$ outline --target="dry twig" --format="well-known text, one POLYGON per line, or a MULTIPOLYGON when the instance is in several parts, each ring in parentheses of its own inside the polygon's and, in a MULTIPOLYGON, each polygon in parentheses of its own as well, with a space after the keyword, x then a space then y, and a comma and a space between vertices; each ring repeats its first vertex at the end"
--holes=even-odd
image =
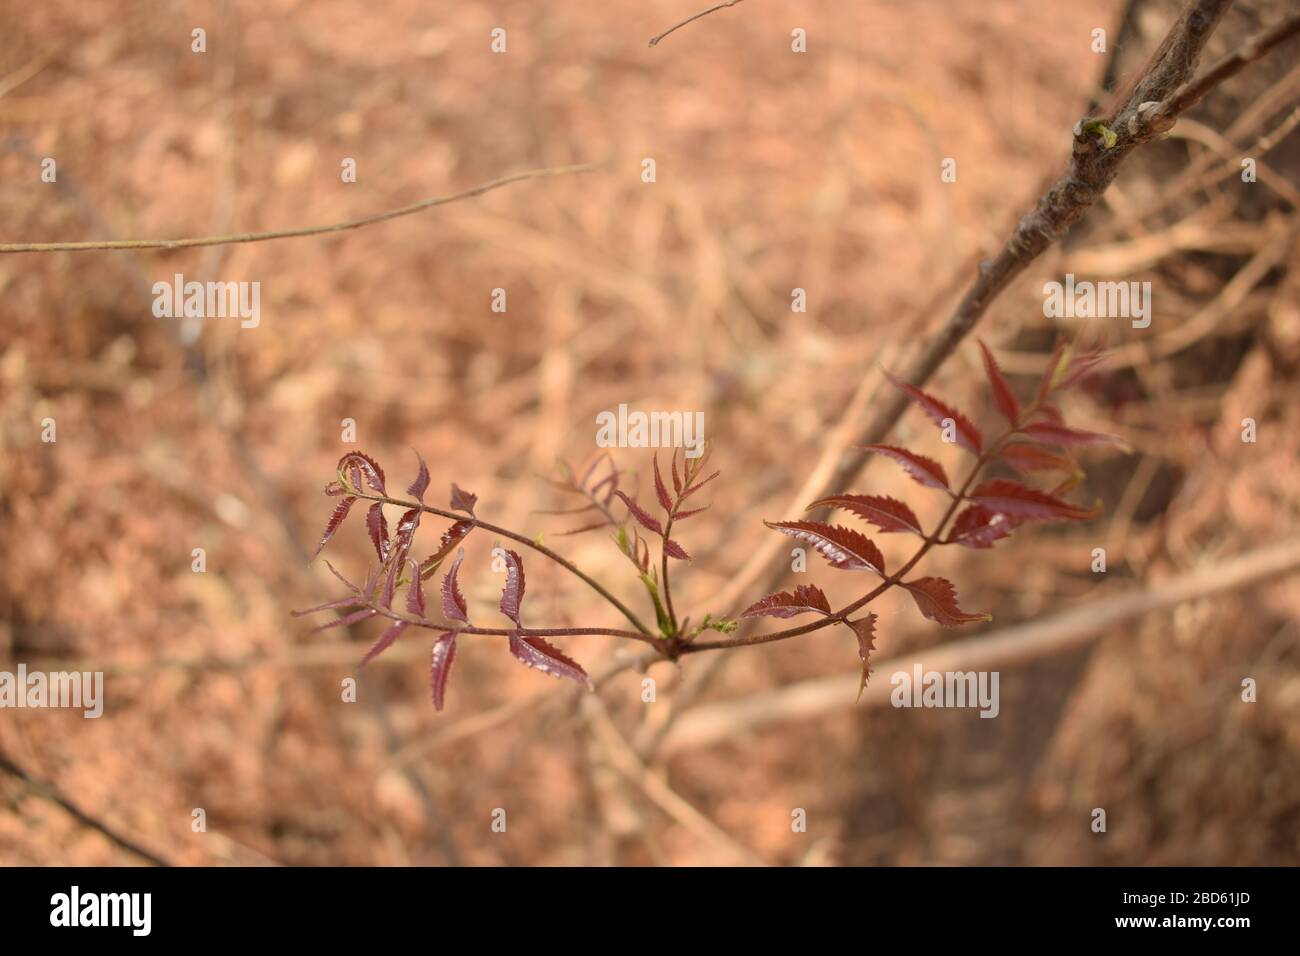
POLYGON ((299 227, 274 231, 173 239, 142 239, 0 244, 0 253, 76 251, 158 248, 168 249, 248 243, 325 234, 356 229, 421 212, 436 207, 475 197, 496 189, 524 180, 588 172, 596 168, 591 165, 584 164, 528 171, 497 179, 448 196, 431 198, 380 213, 327 225, 299 227))
POLYGON ((734 6, 744 0, 725 0, 725 1, 695 14, 681 21, 649 40, 649 46, 653 47, 670 34, 696 20, 725 8, 734 6))
POLYGON ((18 779, 33 793, 60 807, 82 825, 99 833, 115 845, 155 866, 166 867, 172 864, 121 833, 114 827, 82 810, 52 784, 36 778, 11 760, 7 755, 0 751, 0 770, 18 779))

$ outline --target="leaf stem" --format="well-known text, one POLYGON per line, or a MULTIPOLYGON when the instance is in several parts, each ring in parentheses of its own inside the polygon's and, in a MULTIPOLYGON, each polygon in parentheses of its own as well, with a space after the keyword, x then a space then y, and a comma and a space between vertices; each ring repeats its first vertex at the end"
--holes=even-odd
POLYGON ((488 532, 505 537, 524 545, 558 564, 580 579, 620 612, 642 635, 654 640, 654 635, 632 611, 602 585, 567 559, 530 538, 473 516, 441 509, 415 502, 387 496, 353 492, 356 497, 411 509, 416 508, 424 512, 457 521, 468 522, 488 532))
POLYGON ((1022 414, 1018 422, 995 440, 990 447, 978 456, 976 463, 958 490, 953 494, 951 503, 931 533, 925 537, 922 544, 905 564, 887 577, 875 588, 862 597, 828 616, 808 624, 763 634, 738 636, 725 639, 684 644, 680 649, 681 654, 776 642, 813 632, 837 623, 846 622, 849 616, 901 582, 904 576, 916 566, 940 539, 948 523, 965 500, 969 489, 983 469, 1002 447, 1038 409, 1036 403, 1022 414))
MULTIPOLYGON (((671 637, 678 637, 678 622, 673 605, 669 576, 669 556, 667 550, 667 545, 673 525, 673 515, 671 511, 667 516, 662 536, 661 544, 663 595, 672 631, 671 637)), ((680 502, 680 498, 674 505, 674 511, 680 502)))
POLYGON ((467 624, 426 619, 394 610, 369 600, 356 606, 367 608, 384 617, 412 625, 440 631, 488 636, 507 636, 518 634, 527 637, 551 637, 593 635, 612 636, 635 640, 657 646, 662 643, 657 637, 623 629, 596 627, 566 627, 544 628, 514 627, 503 628, 481 627, 467 624))

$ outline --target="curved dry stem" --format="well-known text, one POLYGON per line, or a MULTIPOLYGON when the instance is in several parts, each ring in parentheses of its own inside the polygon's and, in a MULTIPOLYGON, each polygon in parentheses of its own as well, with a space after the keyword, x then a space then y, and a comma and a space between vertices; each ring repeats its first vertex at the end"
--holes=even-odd
POLYGON ((101 240, 39 243, 0 243, 0 253, 46 252, 160 248, 168 249, 248 243, 326 234, 356 229, 421 212, 431 208, 475 197, 496 189, 525 180, 594 171, 595 166, 583 164, 528 171, 497 179, 448 196, 426 199, 395 209, 360 218, 326 225, 299 227, 281 230, 174 239, 151 239, 101 240))
POLYGON ((677 23, 661 33, 650 39, 648 45, 654 47, 670 34, 696 20, 720 10, 736 5, 744 0, 725 0, 725 2, 719 3, 707 9, 701 11, 677 23))
POLYGON ((657 646, 660 642, 658 638, 630 630, 598 627, 575 627, 533 628, 520 626, 496 628, 475 626, 466 623, 432 620, 400 612, 371 600, 354 602, 353 607, 368 609, 383 617, 416 626, 448 633, 494 636, 552 637, 594 635, 611 636, 640 641, 657 646))
MULTIPOLYGON (((460 522, 466 522, 491 533, 506 537, 527 547, 556 563, 580 579, 623 615, 636 629, 641 637, 658 640, 635 613, 597 581, 567 559, 533 539, 505 528, 465 514, 437 508, 417 502, 380 495, 351 492, 356 497, 421 511, 460 522)), ((617 632, 623 637, 631 632, 617 632)))

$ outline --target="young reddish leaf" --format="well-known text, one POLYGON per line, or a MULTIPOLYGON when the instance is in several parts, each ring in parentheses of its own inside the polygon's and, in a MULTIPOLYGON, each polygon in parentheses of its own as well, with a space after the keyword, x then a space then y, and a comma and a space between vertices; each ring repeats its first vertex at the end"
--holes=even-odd
POLYGON ((373 597, 379 582, 381 574, 384 569, 384 565, 376 564, 367 573, 363 587, 360 593, 368 597, 373 597))
POLYGON ((336 618, 314 628, 312 633, 337 627, 345 627, 369 618, 379 613, 373 609, 366 607, 340 618, 336 618))
POLYGON ((687 561, 691 560, 690 556, 679 543, 672 539, 665 539, 663 543, 664 552, 670 556, 678 560, 687 561))
POLYGON ((603 503, 607 505, 611 502, 618 487, 621 476, 621 472, 614 469, 599 482, 592 486, 588 493, 593 499, 597 499, 607 484, 609 486, 603 498, 603 503))
POLYGON ((364 656, 360 666, 364 666, 390 646, 404 631, 409 626, 407 621, 396 621, 390 626, 364 656))
POLYGON ((452 510, 463 511, 473 516, 474 514, 474 508, 478 499, 478 495, 461 490, 454 482, 451 486, 451 497, 450 506, 452 510))
POLYGON ((355 594, 360 595, 362 590, 358 588, 339 572, 338 572, 327 559, 325 563, 329 571, 341 582, 355 594))
POLYGON ((671 463, 671 477, 675 492, 680 495, 683 487, 681 479, 678 474, 677 461, 678 449, 674 447, 671 463))
POLYGON ((463 548, 458 550, 457 555, 442 584, 442 608, 444 616, 450 619, 468 623, 467 610, 467 604, 460 590, 458 582, 458 571, 464 556, 463 548))
POLYGON ((596 522, 573 529, 554 533, 556 537, 563 536, 573 536, 595 530, 605 528, 610 526, 610 522, 606 520, 596 522))
POLYGON ((418 527, 422 513, 419 507, 405 511, 399 520, 389 550, 389 555, 398 557, 400 562, 404 562, 413 543, 414 536, 418 527))
POLYGON ((1041 379, 1038 391, 1038 399, 1040 403, 1056 388, 1060 376, 1068 365, 1069 357, 1066 353, 1066 345, 1062 343, 1056 347, 1051 356, 1041 379))
POLYGON ((456 651, 456 632, 448 632, 441 635, 432 650, 431 685, 433 702, 436 710, 441 711, 444 705, 447 682, 456 651))
POLYGON ((835 568, 846 570, 870 570, 884 578, 884 560, 879 550, 866 536, 852 529, 818 522, 799 521, 781 522, 765 522, 768 527, 810 544, 835 568))
POLYGON ((902 584, 912 595, 921 613, 928 619, 948 628, 967 623, 993 620, 990 614, 968 614, 959 608, 955 589, 950 581, 939 577, 924 577, 902 584))
POLYGON ((389 548, 389 533, 382 503, 376 502, 368 510, 366 520, 367 529, 380 562, 386 561, 389 548))
POLYGON ((867 685, 870 672, 869 655, 874 648, 875 626, 877 615, 869 612, 866 617, 853 621, 847 621, 848 626, 853 630, 857 638, 860 658, 862 663, 861 678, 857 699, 860 700, 863 691, 867 685))
POLYGON ((657 451, 652 457, 653 473, 656 493, 659 503, 666 513, 671 514, 673 507, 673 503, 664 484, 657 462, 657 451))
MULTIPOLYGON (((385 477, 382 469, 375 460, 360 451, 347 453, 340 460, 337 467, 341 481, 345 474, 360 471, 373 489, 382 495, 386 495, 385 482, 385 477)), ((352 491, 361 491, 360 487, 354 482, 352 491)))
POLYGON ((534 514, 550 516, 561 516, 586 513, 590 511, 597 510, 598 505, 593 502, 586 505, 580 506, 574 508, 558 509, 535 509, 531 512, 534 514))
POLYGON ((672 515, 674 521, 682 521, 693 516, 709 509, 711 505, 700 508, 686 511, 681 511, 677 512, 672 515))
POLYGON ((408 561, 412 576, 407 593, 407 608, 410 613, 423 619, 425 617, 426 605, 423 590, 423 583, 419 573, 419 564, 413 560, 408 561))
POLYGON ((463 540, 476 525, 470 520, 462 520, 454 523, 443 533, 438 550, 421 564, 421 576, 424 580, 430 577, 461 540, 463 540))
POLYGON ((1041 418, 1059 425, 1064 425, 1064 416, 1058 407, 1046 402, 1041 402, 1034 410, 1030 416, 1030 421, 1035 421, 1041 418))
POLYGON ((706 478, 687 487, 680 496, 680 500, 684 501, 720 475, 720 471, 715 471, 706 478))
POLYGON ((741 613, 742 618, 765 616, 788 618, 807 612, 817 612, 828 616, 832 613, 828 600, 822 591, 814 585, 799 585, 794 592, 777 592, 757 602, 741 613))
POLYGON ((1020 414, 1020 405, 1010 388, 995 358, 983 341, 979 341, 987 376, 989 380, 995 404, 1001 414, 1014 426, 1018 423, 1020 414))
POLYGON ((419 508, 407 510, 399 520, 396 531, 386 550, 386 557, 380 567, 383 583, 378 602, 383 608, 391 608, 402 573, 405 569, 408 557, 419 522, 421 513, 419 508))
POLYGON ((1065 370, 1057 387, 1062 390, 1067 389, 1097 371, 1097 367, 1107 358, 1106 352, 1099 346, 1086 352, 1078 353, 1071 358, 1065 370))
POLYGON ((974 489, 970 495, 971 501, 993 511, 1019 519, 1032 520, 1085 520, 1095 516, 1097 512, 1087 510, 1049 494, 1006 479, 996 479, 984 482, 974 489))
POLYGON ((526 665, 551 675, 572 680, 591 690, 592 685, 584 669, 560 651, 539 637, 526 637, 515 631, 509 638, 509 647, 513 656, 526 665))
POLYGON ((1045 444, 1060 447, 1087 445, 1112 444, 1127 447, 1127 442, 1118 437, 1075 429, 1060 424, 1049 422, 1035 422, 1023 427, 1022 432, 1029 437, 1045 444))
POLYGON ((384 608, 391 609, 401 572, 405 562, 393 560, 383 565, 381 569, 383 573, 383 586, 377 599, 379 605, 384 608))
POLYGON ((323 610, 338 609, 357 606, 360 602, 359 596, 355 596, 332 601, 304 610, 294 610, 290 611, 291 616, 296 617, 306 616, 323 610))
POLYGON ((340 481, 335 480, 328 483, 323 492, 328 496, 338 496, 346 494, 346 490, 340 481))
POLYGON ((500 601, 500 610, 517 625, 520 625, 519 615, 525 588, 525 579, 522 561, 519 555, 512 550, 507 550, 505 559, 507 567, 507 578, 500 601))
POLYGON ((649 563, 649 548, 634 526, 631 530, 631 537, 627 533, 627 529, 620 526, 616 535, 612 538, 622 553, 628 557, 642 574, 648 573, 649 563))
POLYGON ((900 464, 913 479, 924 486, 946 491, 950 490, 946 473, 939 463, 927 457, 910 452, 905 449, 894 446, 876 444, 859 446, 864 449, 882 454, 900 464))
POLYGON ((585 487, 587 483, 603 461, 609 461, 612 469, 614 467, 610 453, 606 451, 599 454, 590 462, 580 479, 574 479, 572 469, 561 459, 560 464, 572 487, 579 489, 585 487))
POLYGON ((684 452, 683 457, 683 484, 688 488, 696 482, 696 478, 704 469, 711 458, 713 451, 713 445, 705 441, 701 447, 697 447, 697 454, 693 457, 684 452))
POLYGON ((915 402, 936 425, 942 429, 948 427, 949 421, 954 430, 954 437, 956 444, 976 454, 980 453, 982 446, 982 438, 978 429, 962 414, 933 396, 905 382, 886 371, 885 374, 889 381, 915 402))
POLYGON ((623 501, 632 516, 646 529, 657 535, 663 535, 663 529, 659 521, 643 509, 634 501, 621 491, 615 491, 616 495, 623 501))
POLYGON ((919 520, 906 504, 891 497, 846 494, 819 499, 811 504, 805 510, 812 510, 819 507, 840 508, 856 514, 875 526, 882 532, 908 532, 924 537, 919 520))
POLYGON ((313 560, 321 551, 340 526, 357 500, 355 496, 349 496, 342 499, 335 508, 326 526, 318 547, 312 556, 313 560))
POLYGON ((960 513, 955 520, 945 542, 949 544, 958 544, 975 549, 990 549, 996 541, 1010 536, 1015 529, 1021 523, 1019 519, 993 511, 980 505, 971 505, 960 513))
POLYGON ((1036 445, 1026 444, 1011 444, 1004 447, 999 454, 1000 459, 1022 474, 1043 471, 1060 471, 1071 473, 1077 469, 1075 463, 1069 459, 1049 451, 1036 445))
POLYGON ((423 504, 424 494, 430 482, 429 470, 426 463, 422 456, 416 451, 419 467, 417 476, 406 491, 423 504))
POLYGON ((1070 492, 1081 483, 1083 476, 1082 472, 1076 472, 1068 476, 1052 489, 1049 493, 1056 497, 1062 497, 1070 492))

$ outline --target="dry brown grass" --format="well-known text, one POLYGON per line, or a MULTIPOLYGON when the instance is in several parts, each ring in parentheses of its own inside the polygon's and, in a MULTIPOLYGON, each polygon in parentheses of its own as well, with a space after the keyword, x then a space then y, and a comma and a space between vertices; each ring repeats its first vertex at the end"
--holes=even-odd
MULTIPOLYGON (((575 706, 570 691, 514 664, 492 638, 464 642, 445 714, 428 704, 425 636, 377 661, 359 705, 338 701, 370 630, 339 655, 287 612, 331 597, 329 575, 302 562, 324 523, 341 418, 357 419, 361 447, 405 478, 420 448, 440 489, 452 479, 477 492, 489 520, 535 533, 564 527, 531 512, 558 502, 537 475, 590 453, 595 412, 618 406, 704 409, 723 479, 685 539, 695 558, 676 600, 701 612, 743 564, 818 455, 872 361, 891 358, 935 316, 918 314, 972 258, 989 253, 1068 148, 1068 135, 1100 71, 1087 34, 1116 21, 1116 2, 746 3, 647 49, 645 40, 695 9, 692 4, 320 2, 158 4, 0 1, 0 84, 43 56, 50 62, 0 98, 0 197, 7 240, 202 234, 343 220, 535 167, 595 162, 601 173, 518 184, 470 202, 337 237, 187 251, 3 257, 0 274, 0 660, 108 670, 109 709, 99 722, 50 711, 0 713, 0 748, 87 810, 179 864, 727 863, 743 850, 769 863, 1295 863, 1300 842, 1300 678, 1295 581, 1179 606, 1075 653, 1003 674, 1002 715, 845 710, 650 763, 672 790, 628 783, 629 754, 608 746, 609 725, 644 743, 702 659, 658 670, 660 709, 641 705, 637 675, 621 675, 600 692, 608 716, 575 706), (194 374, 171 322, 151 318, 149 284, 174 273, 263 283, 260 328, 211 322, 197 345, 207 377, 194 374), (392 755, 490 709, 542 692, 548 704, 395 766, 392 755), (788 54, 790 25, 807 28, 814 56, 788 54), (59 185, 38 182, 39 157, 58 157, 59 185), (939 186, 939 159, 959 158, 959 184, 939 186), (488 30, 508 27, 509 55, 488 53, 488 30), (1259 704, 1237 701, 1241 676, 1260 681, 1259 704), (1108 807, 1110 834, 1087 831, 1092 807, 1108 807), (188 52, 192 26, 208 29, 209 54, 188 52), (359 183, 339 183, 341 157, 358 158, 359 183), (790 314, 792 287, 809 290, 809 313, 790 314), (508 836, 488 831, 494 807, 508 808, 508 836), (808 810, 808 834, 790 833, 791 808, 808 810), (488 310, 492 288, 508 289, 508 314, 488 310), (206 808, 209 833, 190 833, 191 808, 206 808), (57 419, 58 444, 41 444, 39 422, 57 419), (207 549, 208 574, 190 573, 193 547, 207 549), (654 186, 638 179, 643 156, 659 163, 654 186)), ((1108 517, 1083 529, 1041 531, 984 554, 939 555, 971 604, 1013 623, 1296 535, 1300 502, 1300 326, 1294 244, 1189 347, 1151 362, 1148 338, 1108 327, 1132 367, 1067 410, 1081 423, 1121 430, 1138 454, 1097 456, 1082 497, 1102 497, 1108 517), (1086 573, 1095 546, 1110 549, 1110 581, 1086 573), (1262 422, 1257 446, 1235 440, 1245 415, 1262 422)), ((1208 197, 1209 227, 1157 255, 1162 336, 1212 303, 1231 274, 1296 221, 1285 201, 1251 211, 1223 186, 1208 197), (1237 226, 1236 247, 1201 249, 1223 224, 1237 226)), ((0 862, 126 864, 134 859, 11 778, 0 777, 0 862)), ((856 657, 851 638, 828 636, 731 654, 701 697, 724 700, 846 669, 856 657)), ((1083 240, 1038 266, 995 305, 981 331, 1027 375, 1055 334, 1042 317, 1040 284, 1091 251, 1083 240)), ((555 622, 617 623, 569 581, 530 563, 530 601, 555 622)), ((880 608, 884 656, 947 639, 890 598, 880 608)), ((933 386, 972 411, 980 406, 977 356, 964 349, 933 386)), ((551 541, 607 580, 622 569, 600 535, 551 541)), ((499 587, 479 539, 463 572, 472 606, 489 607, 499 587)), ((1163 178, 1134 176, 1107 198, 1115 208, 1147 200, 1163 178)), ((359 570, 367 550, 358 524, 338 537, 338 560, 359 570)), ((614 651, 606 638, 579 638, 568 646, 594 668, 614 651)), ((1194 210, 1175 208, 1107 241, 1163 231, 1194 210)), ((872 468, 871 488, 915 497, 894 473, 872 468)), ((1182 138, 1167 144, 1179 167, 1211 148, 1182 138)), ((1294 173, 1298 149, 1293 134, 1269 160, 1294 173)), ((925 445, 933 436, 909 415, 896 435, 925 445)), ((818 575, 835 600, 854 584, 818 575)))

